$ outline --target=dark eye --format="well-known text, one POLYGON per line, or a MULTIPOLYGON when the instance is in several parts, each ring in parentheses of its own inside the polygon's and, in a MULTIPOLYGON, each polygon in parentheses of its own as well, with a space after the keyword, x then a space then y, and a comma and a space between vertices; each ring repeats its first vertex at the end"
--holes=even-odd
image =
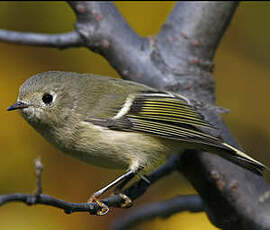
POLYGON ((49 104, 53 101, 53 96, 51 94, 47 93, 45 93, 42 98, 42 101, 46 104, 48 105, 49 104))

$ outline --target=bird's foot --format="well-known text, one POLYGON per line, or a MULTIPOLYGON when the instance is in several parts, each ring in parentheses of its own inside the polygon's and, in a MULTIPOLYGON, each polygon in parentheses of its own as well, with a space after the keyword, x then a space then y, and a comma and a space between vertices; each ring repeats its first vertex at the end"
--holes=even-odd
POLYGON ((94 194, 88 199, 88 203, 92 202, 96 203, 99 207, 99 208, 96 213, 96 215, 101 216, 106 215, 109 211, 110 210, 108 206, 102 202, 97 198, 96 194, 94 194))
POLYGON ((132 206, 133 204, 133 200, 132 202, 131 198, 126 195, 122 193, 118 193, 118 195, 119 195, 121 199, 121 202, 120 207, 123 208, 128 208, 132 206))

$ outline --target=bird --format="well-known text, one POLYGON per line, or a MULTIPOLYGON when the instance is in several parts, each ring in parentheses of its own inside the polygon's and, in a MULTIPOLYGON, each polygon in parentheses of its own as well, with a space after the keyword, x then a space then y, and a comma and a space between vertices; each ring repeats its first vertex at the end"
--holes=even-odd
POLYGON ((62 152, 80 160, 100 167, 125 170, 125 173, 92 195, 90 201, 96 201, 102 208, 100 215, 107 213, 108 207, 97 199, 105 192, 116 185, 119 190, 136 175, 149 172, 163 163, 170 155, 183 152, 187 149, 193 149, 201 151, 207 151, 220 156, 261 176, 266 166, 243 152, 227 143, 219 136, 211 134, 211 130, 218 128, 207 121, 204 117, 187 97, 173 92, 159 90, 139 83, 120 79, 90 74, 83 74, 59 71, 49 71, 47 72, 39 73, 26 80, 20 87, 16 103, 8 107, 7 111, 18 110, 24 119, 47 140, 62 152))

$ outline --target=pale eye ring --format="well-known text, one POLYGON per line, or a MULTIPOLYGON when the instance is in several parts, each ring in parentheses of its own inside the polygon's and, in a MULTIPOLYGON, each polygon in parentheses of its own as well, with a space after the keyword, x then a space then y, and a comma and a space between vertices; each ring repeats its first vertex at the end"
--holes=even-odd
POLYGON ((42 101, 47 105, 51 104, 53 101, 53 96, 52 95, 48 93, 44 93, 44 95, 42 97, 42 101))

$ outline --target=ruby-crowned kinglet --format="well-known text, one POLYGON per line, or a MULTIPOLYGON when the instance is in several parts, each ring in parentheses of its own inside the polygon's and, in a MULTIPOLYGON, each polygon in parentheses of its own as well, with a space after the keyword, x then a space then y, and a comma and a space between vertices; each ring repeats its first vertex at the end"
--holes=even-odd
POLYGON ((88 163, 108 168, 124 169, 129 171, 104 188, 95 193, 93 197, 97 197, 114 185, 120 183, 124 184, 141 169, 146 172, 160 165, 169 155, 189 149, 206 150, 219 155, 260 175, 266 166, 226 143, 218 137, 212 135, 207 131, 215 128, 207 122, 186 97, 173 93, 160 91, 138 83, 88 74, 80 74, 68 72, 52 71, 35 75, 27 80, 20 88, 16 103, 10 106, 7 110, 19 109, 22 116, 43 136, 63 152, 88 163))

